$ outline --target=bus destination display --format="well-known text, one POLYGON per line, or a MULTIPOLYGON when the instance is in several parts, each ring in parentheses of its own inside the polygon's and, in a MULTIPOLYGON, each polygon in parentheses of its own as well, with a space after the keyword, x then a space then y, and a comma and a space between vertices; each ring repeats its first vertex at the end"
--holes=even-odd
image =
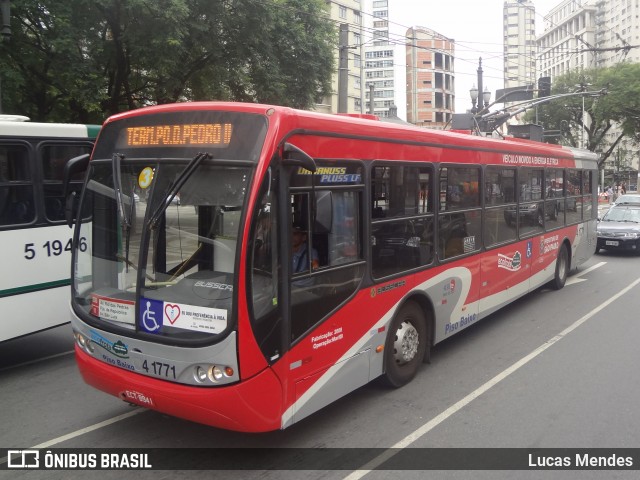
POLYGON ((215 147, 227 147, 231 141, 233 129, 232 123, 201 123, 197 124, 179 124, 144 126, 126 127, 126 147, 169 147, 193 145, 215 147))

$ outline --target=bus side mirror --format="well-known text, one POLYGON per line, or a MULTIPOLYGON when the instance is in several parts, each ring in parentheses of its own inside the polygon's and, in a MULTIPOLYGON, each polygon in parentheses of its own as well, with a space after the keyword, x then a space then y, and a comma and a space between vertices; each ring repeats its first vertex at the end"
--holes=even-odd
POLYGON ((65 197, 65 219, 69 228, 72 228, 77 212, 78 208, 78 204, 79 198, 77 192, 73 191, 65 197))
POLYGON ((71 229, 77 212, 78 196, 77 192, 73 191, 69 194, 69 188, 72 177, 79 173, 86 171, 89 163, 90 155, 87 153, 71 159, 65 164, 63 171, 63 195, 65 199, 65 219, 68 225, 71 229))
POLYGON ((286 165, 300 166, 311 172, 315 172, 317 168, 316 164, 313 158, 301 149, 289 143, 285 143, 283 151, 283 163, 286 165))

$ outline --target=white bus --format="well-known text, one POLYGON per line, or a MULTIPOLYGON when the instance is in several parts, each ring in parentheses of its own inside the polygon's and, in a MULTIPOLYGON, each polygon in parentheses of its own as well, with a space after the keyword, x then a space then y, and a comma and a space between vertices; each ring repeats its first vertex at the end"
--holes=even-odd
MULTIPOLYGON (((65 220, 65 200, 63 192, 63 167, 68 160, 91 151, 100 126, 75 124, 31 123, 27 117, 14 115, 0 115, 0 311, 0 342, 68 323, 69 289, 72 231, 65 220)), ((69 185, 71 191, 80 191, 84 175, 74 175, 69 185)))

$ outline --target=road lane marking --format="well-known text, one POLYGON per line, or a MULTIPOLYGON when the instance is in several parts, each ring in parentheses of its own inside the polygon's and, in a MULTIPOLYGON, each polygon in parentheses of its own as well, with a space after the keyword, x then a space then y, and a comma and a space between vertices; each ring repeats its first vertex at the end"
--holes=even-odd
POLYGON ((600 267, 604 266, 608 262, 600 262, 587 269, 579 272, 574 276, 569 277, 564 285, 566 286, 583 282, 588 279, 580 278, 583 276, 600 267))
MULTIPOLYGON (((113 417, 102 422, 86 427, 37 445, 28 448, 30 449, 39 449, 48 448, 52 446, 66 441, 99 429, 149 410, 147 409, 137 408, 137 409, 127 413, 113 417)), ((6 463, 9 457, 0 458, 0 465, 6 463)))
POLYGON ((15 365, 13 365, 6 367, 0 368, 0 372, 2 372, 30 365, 60 357, 72 354, 75 352, 73 350, 68 351, 56 354, 41 358, 36 359, 15 365))
POLYGON ((625 288, 589 312, 558 334, 552 338, 472 392, 408 435, 362 467, 344 478, 344 480, 357 480, 363 477, 395 455, 394 450, 406 448, 470 403, 484 393, 535 358, 598 313, 640 284, 640 277, 625 288))

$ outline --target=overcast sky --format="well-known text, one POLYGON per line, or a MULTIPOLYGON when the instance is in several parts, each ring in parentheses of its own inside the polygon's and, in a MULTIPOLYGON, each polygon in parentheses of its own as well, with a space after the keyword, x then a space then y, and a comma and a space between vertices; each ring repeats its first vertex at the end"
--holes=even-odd
MULTIPOLYGON (((477 83, 478 58, 482 56, 483 74, 483 83, 492 93, 492 100, 495 99, 495 91, 504 87, 503 82, 503 10, 504 0, 389 0, 390 40, 404 43, 406 30, 412 26, 426 27, 456 41, 455 64, 456 88, 456 112, 461 113, 472 107, 468 91, 477 83)), ((396 85, 400 85, 396 98, 398 105, 398 114, 402 119, 406 118, 405 94, 404 49, 396 47, 396 85)), ((539 35, 544 27, 543 17, 554 7, 560 4, 563 0, 534 0, 536 11, 536 30, 539 35)))

